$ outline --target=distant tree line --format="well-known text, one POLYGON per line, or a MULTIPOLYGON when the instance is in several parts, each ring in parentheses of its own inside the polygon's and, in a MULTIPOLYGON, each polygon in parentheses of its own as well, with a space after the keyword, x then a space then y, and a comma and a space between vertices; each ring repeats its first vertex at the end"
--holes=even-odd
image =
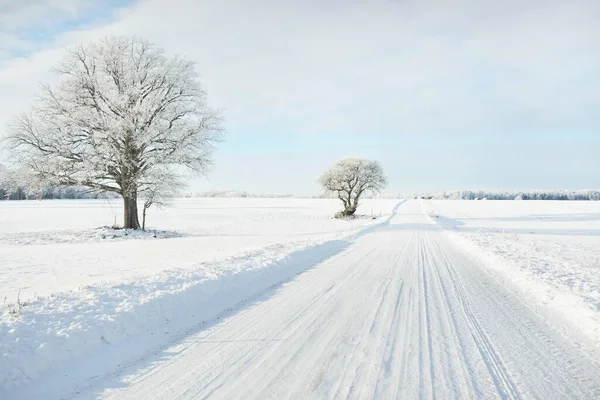
POLYGON ((29 200, 52 199, 89 199, 106 198, 106 194, 90 193, 87 188, 74 186, 56 187, 46 186, 26 171, 17 169, 9 169, 0 163, 0 200, 29 200))
POLYGON ((295 197, 294 195, 288 194, 278 194, 256 193, 251 193, 246 191, 228 190, 224 190, 222 191, 208 191, 196 193, 185 193, 181 196, 184 197, 213 198, 284 198, 295 197))
POLYGON ((455 191, 447 191, 442 193, 424 194, 415 195, 416 198, 435 199, 464 200, 552 200, 595 201, 600 200, 600 190, 540 190, 518 191, 495 191, 473 190, 459 190, 455 191))

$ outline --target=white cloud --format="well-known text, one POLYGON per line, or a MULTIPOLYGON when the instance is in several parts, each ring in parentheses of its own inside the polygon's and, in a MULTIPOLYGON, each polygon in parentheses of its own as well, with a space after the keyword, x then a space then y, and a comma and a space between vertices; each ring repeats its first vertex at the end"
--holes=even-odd
MULTIPOLYGON (((236 129, 278 121, 290 121, 292 130, 368 131, 374 127, 381 131, 398 132, 425 131, 436 128, 461 129, 485 126, 489 120, 505 123, 518 112, 542 123, 556 122, 557 118, 589 119, 590 104, 598 104, 598 82, 593 80, 600 68, 600 24, 600 3, 593 1, 555 2, 419 2, 375 1, 366 3, 350 2, 199 1, 181 0, 166 3, 161 0, 142 1, 124 12, 110 25, 87 31, 68 32, 57 38, 55 46, 63 46, 112 33, 141 35, 158 42, 171 52, 177 52, 196 60, 212 101, 225 109, 229 120, 236 129)), ((63 7, 64 2, 46 1, 63 11, 76 12, 79 0, 63 7)), ((55 52, 37 56, 54 61, 55 52)), ((37 63, 40 73, 47 65, 37 63)))

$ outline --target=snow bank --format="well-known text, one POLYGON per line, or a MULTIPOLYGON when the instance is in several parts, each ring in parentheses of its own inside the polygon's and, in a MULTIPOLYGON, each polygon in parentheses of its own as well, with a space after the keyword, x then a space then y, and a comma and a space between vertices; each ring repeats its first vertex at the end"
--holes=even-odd
POLYGON ((98 354, 107 346, 115 347, 132 337, 142 340, 146 337, 163 333, 164 328, 182 321, 189 325, 201 323, 244 299, 285 281, 342 250, 349 243, 343 240, 336 240, 322 243, 301 242, 272 246, 257 252, 216 264, 205 262, 193 270, 169 270, 150 278, 113 285, 85 287, 78 291, 64 293, 41 299, 26 305, 5 310, 0 321, 0 352, 4 360, 0 364, 0 388, 7 393, 10 389, 29 382, 62 363, 76 360, 98 354))
POLYGON ((101 227, 96 229, 86 230, 43 231, 37 232, 0 233, 0 244, 17 245, 43 245, 72 243, 70 244, 91 243, 106 241, 134 240, 151 239, 159 239, 185 237, 189 235, 178 232, 152 229, 146 231, 126 229, 115 229, 108 227, 101 227))

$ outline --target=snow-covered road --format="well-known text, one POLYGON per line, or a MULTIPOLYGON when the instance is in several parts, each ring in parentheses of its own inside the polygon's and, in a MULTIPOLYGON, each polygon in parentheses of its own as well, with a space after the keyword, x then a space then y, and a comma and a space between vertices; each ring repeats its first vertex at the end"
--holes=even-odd
POLYGON ((109 375, 84 382, 68 394, 67 398, 149 399, 301 399, 308 398, 341 399, 447 399, 488 398, 587 399, 600 398, 600 359, 592 346, 549 314, 523 301, 517 289, 502 277, 482 267, 475 258, 464 251, 422 212, 419 202, 411 201, 402 205, 388 222, 360 236, 348 248, 303 273, 284 285, 271 288, 235 310, 230 310, 222 319, 151 356, 109 375))

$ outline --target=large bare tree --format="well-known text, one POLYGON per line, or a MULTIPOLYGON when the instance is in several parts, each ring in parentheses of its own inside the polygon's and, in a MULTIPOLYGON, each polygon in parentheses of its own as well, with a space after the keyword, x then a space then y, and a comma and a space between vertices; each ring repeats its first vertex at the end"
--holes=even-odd
POLYGON ((358 207, 360 198, 366 193, 378 193, 386 187, 387 181, 382 168, 380 162, 356 158, 348 158, 339 161, 324 174, 320 177, 319 181, 326 191, 337 195, 344 205, 344 210, 338 215, 346 217, 354 215, 358 207))
MULTIPOLYGON (((55 86, 44 86, 41 94, 30 110, 18 117, 10 127, 7 143, 20 162, 25 165, 50 184, 84 186, 95 192, 116 192, 124 199, 124 227, 138 229, 140 225, 138 217, 137 200, 147 192, 157 191, 157 179, 176 182, 182 166, 196 173, 204 173, 211 162, 215 143, 223 138, 219 115, 207 106, 205 93, 199 83, 194 63, 179 57, 167 57, 162 49, 147 41, 134 37, 110 37, 91 44, 70 49, 62 63, 54 69, 59 81, 55 86)), ((167 190, 162 184, 161 191, 167 190)))

